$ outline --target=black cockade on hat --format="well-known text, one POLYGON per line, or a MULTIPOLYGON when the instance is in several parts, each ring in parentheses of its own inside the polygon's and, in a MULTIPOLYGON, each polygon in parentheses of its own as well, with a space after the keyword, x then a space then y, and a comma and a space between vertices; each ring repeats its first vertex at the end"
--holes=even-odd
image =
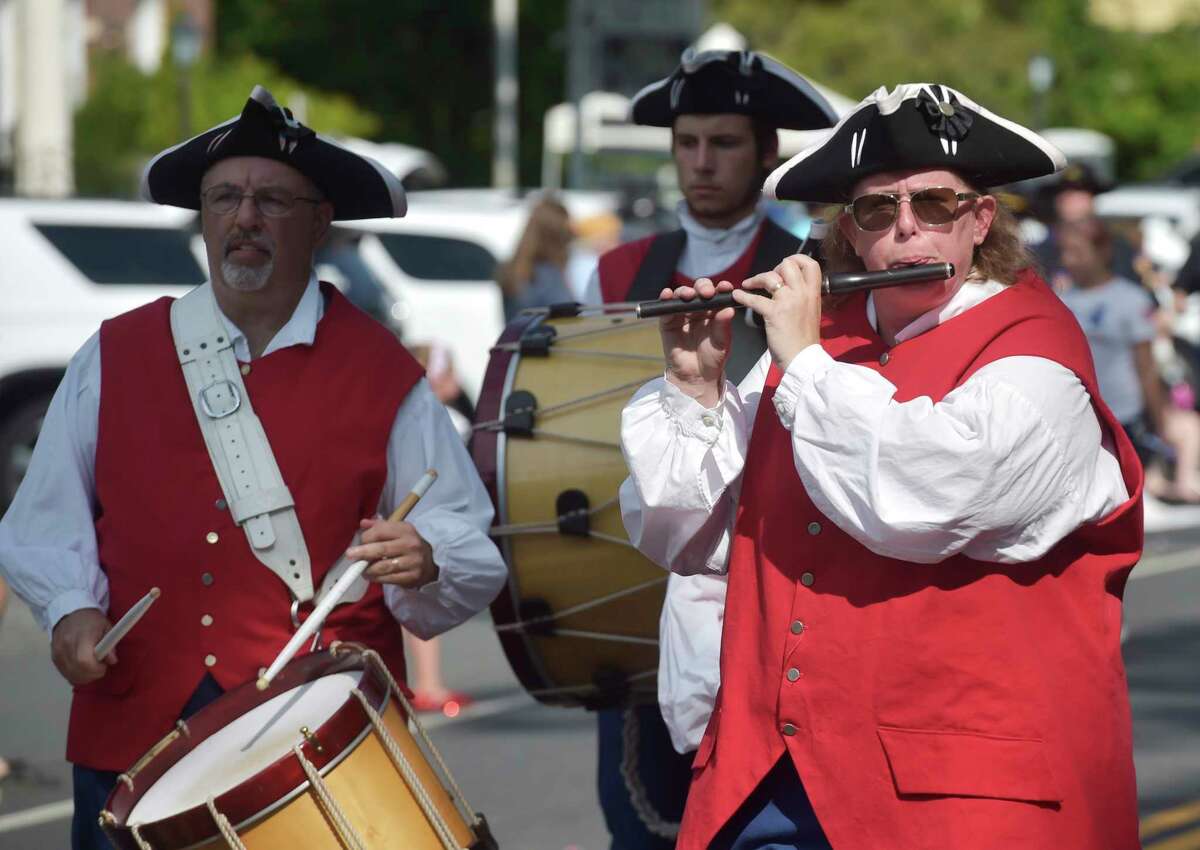
POLYGON ((973 122, 972 114, 961 105, 953 92, 947 92, 948 98, 940 101, 934 98, 926 88, 918 93, 915 103, 916 108, 920 110, 931 133, 956 141, 962 141, 968 134, 973 122))

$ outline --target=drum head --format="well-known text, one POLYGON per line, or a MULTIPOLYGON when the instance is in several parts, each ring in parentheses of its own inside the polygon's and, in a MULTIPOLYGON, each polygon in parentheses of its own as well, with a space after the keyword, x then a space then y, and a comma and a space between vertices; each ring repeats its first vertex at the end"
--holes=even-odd
POLYGON ((509 326, 496 347, 480 398, 472 454, 497 508, 494 534, 510 568, 509 584, 492 606, 493 619, 513 669, 530 693, 544 703, 596 707, 655 700, 659 617, 668 574, 630 546, 620 515, 617 490, 628 474, 619 446, 620 411, 640 386, 662 374, 662 351, 657 321, 639 321, 627 313, 577 317, 524 316, 509 326))
POLYGON ((217 834, 206 802, 211 796, 233 824, 251 823, 301 793, 308 781, 291 748, 298 744, 307 759, 322 773, 336 766, 368 731, 371 723, 352 690, 358 688, 378 713, 386 711, 391 697, 387 683, 350 644, 332 650, 305 656, 286 665, 266 692, 259 692, 252 681, 228 692, 181 724, 124 774, 107 801, 106 812, 111 813, 110 832, 119 847, 135 846, 128 827, 141 824, 141 836, 154 847, 180 848, 202 843, 217 834))
POLYGON ((320 729, 342 705, 351 699, 351 692, 363 680, 362 670, 329 674, 292 688, 251 709, 199 744, 168 769, 146 792, 129 813, 129 823, 143 823, 157 821, 204 804, 209 797, 219 796, 254 776, 282 758, 290 756, 300 728, 320 729))

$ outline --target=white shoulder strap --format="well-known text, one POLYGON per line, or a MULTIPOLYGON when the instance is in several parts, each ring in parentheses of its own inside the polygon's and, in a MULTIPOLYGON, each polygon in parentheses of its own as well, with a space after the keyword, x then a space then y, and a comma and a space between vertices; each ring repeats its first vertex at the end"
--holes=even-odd
POLYGON ((290 492, 283 480, 260 419, 254 414, 231 343, 219 314, 210 283, 205 283, 174 302, 170 315, 175 346, 204 441, 233 519, 244 529, 253 554, 288 586, 294 598, 303 602, 313 598, 311 563, 290 492))

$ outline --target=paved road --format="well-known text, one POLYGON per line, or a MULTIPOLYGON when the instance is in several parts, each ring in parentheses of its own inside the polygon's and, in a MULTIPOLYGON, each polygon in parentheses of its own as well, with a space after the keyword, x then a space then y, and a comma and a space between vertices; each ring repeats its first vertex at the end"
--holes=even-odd
MULTIPOLYGON (((593 717, 582 711, 539 707, 519 690, 484 615, 445 637, 446 673, 451 685, 472 690, 482 703, 432 731, 472 805, 486 814, 502 847, 512 850, 605 850, 608 839, 594 798, 595 737, 593 717)), ((1135 739, 1146 850, 1200 850, 1200 628, 1200 529, 1187 529, 1151 536, 1147 556, 1126 593, 1126 655, 1135 721, 1135 739)), ((0 754, 26 757, 59 784, 45 787, 4 786, 0 809, 0 850, 57 850, 68 845, 70 774, 60 760, 69 694, 50 665, 45 640, 25 608, 17 602, 0 632, 0 754)))

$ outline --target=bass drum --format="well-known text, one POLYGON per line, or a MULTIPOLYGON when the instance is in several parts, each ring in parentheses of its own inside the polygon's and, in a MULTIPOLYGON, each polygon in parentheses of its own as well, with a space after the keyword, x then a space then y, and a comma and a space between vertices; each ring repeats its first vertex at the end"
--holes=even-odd
POLYGON ((509 566, 509 584, 492 605, 493 619, 505 653, 523 686, 541 703, 597 708, 655 701, 658 658, 658 623, 668 573, 641 555, 629 542, 619 513, 618 488, 628 474, 619 445, 620 411, 639 387, 664 373, 658 321, 636 319, 631 309, 566 306, 524 313, 508 326, 493 349, 478 405, 471 452, 496 508, 496 526, 491 530, 509 566))

